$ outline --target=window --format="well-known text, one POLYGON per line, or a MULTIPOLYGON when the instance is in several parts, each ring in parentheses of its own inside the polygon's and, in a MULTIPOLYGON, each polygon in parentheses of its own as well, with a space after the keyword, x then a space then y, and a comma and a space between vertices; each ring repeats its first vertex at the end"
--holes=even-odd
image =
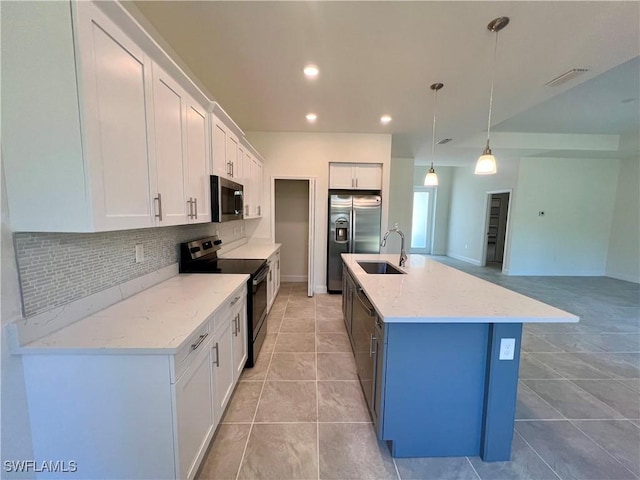
POLYGON ((416 253, 431 253, 431 228, 433 221, 433 205, 435 197, 435 188, 414 187, 413 204, 411 242, 411 252, 416 253))

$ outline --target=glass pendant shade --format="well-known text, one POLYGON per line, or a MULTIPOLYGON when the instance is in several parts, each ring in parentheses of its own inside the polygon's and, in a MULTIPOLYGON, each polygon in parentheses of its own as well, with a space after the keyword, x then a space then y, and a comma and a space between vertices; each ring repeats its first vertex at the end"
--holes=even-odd
POLYGON ((492 154, 491 149, 487 146, 477 161, 474 174, 479 175, 486 175, 495 174, 497 171, 496 161, 494 156, 492 154))
POLYGON ((438 186, 438 178, 433 167, 432 165, 425 177, 424 182, 424 186, 438 186))

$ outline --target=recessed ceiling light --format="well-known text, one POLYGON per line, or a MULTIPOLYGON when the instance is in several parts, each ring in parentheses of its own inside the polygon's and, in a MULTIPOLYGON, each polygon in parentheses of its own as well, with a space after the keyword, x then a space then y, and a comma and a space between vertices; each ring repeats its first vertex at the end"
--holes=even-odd
POLYGON ((436 144, 441 145, 446 144, 452 141, 454 139, 448 138, 444 138, 437 142, 436 143, 436 144))
POLYGON ((382 115, 380 119, 380 122, 385 125, 390 123, 392 119, 391 116, 387 115, 382 115))
POLYGON ((305 76, 308 78, 315 78, 317 77, 319 73, 319 69, 316 65, 310 64, 306 66, 305 66, 303 71, 305 76))
POLYGON ((306 116, 307 121, 311 123, 314 123, 317 119, 317 115, 314 113, 308 113, 306 116))

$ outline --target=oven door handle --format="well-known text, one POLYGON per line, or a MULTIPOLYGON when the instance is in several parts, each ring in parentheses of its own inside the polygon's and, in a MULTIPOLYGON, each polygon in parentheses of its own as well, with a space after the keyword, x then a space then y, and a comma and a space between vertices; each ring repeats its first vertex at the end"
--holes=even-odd
POLYGON ((265 266, 264 268, 259 271, 256 275, 253 280, 253 285, 256 286, 262 282, 267 276, 270 270, 269 266, 265 266))

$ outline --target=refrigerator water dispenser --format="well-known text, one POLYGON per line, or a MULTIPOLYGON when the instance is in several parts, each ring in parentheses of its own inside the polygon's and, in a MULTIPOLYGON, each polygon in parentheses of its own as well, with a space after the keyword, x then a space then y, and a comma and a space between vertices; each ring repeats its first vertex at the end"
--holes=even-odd
POLYGON ((347 220, 342 218, 335 221, 335 241, 338 243, 347 243, 349 239, 348 229, 349 225, 347 220))

